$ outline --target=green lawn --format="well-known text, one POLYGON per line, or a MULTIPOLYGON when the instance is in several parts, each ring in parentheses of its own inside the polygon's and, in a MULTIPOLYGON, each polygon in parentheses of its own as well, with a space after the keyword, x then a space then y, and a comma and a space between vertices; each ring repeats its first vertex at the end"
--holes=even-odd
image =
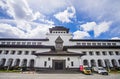
POLYGON ((16 73, 21 71, 19 70, 0 70, 0 72, 16 72, 16 73))
POLYGON ((110 71, 110 73, 116 74, 120 74, 120 71, 110 71))

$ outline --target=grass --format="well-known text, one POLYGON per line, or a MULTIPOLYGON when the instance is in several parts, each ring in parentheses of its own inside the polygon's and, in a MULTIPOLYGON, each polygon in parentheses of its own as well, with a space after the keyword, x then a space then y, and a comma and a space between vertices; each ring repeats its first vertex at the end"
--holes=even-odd
POLYGON ((115 74, 120 74, 120 71, 110 71, 110 73, 115 74))
POLYGON ((6 72, 15 73, 22 72, 19 70, 0 70, 0 72, 6 72))

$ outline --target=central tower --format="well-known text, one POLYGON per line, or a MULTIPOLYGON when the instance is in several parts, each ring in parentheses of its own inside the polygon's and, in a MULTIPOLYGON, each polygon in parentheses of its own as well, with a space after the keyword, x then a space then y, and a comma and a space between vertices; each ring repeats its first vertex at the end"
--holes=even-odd
POLYGON ((69 41, 70 38, 71 40, 72 36, 69 32, 69 28, 68 28, 61 26, 55 26, 57 27, 53 27, 49 29, 49 34, 47 34, 47 38, 49 39, 49 45, 54 45, 55 46, 57 50, 61 50, 63 46, 67 45, 65 44, 70 44, 69 41), (60 47, 60 49, 57 48, 60 47))

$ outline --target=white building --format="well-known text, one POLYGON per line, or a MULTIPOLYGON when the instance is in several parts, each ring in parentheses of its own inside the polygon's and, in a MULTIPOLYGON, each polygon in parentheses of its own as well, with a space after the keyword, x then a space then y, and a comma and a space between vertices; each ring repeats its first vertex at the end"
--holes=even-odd
POLYGON ((58 70, 73 69, 78 70, 81 64, 82 65, 88 65, 89 67, 93 67, 95 66, 100 67, 98 66, 107 67, 111 67, 109 68, 116 67, 120 67, 120 40, 105 40, 101 39, 97 40, 91 39, 72 39, 72 35, 69 33, 69 29, 64 27, 58 26, 59 27, 54 27, 49 29, 50 33, 48 34, 46 39, 16 39, 12 38, 7 39, 1 38, 0 41, 0 66, 1 68, 6 67, 13 67, 17 66, 22 67, 33 68, 37 70, 44 70, 48 69, 53 70, 58 70))

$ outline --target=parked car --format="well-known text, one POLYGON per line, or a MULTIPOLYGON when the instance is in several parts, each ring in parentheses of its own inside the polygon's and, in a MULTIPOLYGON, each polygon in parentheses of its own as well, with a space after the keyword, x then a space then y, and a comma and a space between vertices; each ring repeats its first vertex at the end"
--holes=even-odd
POLYGON ((101 67, 93 67, 93 71, 103 75, 108 75, 108 72, 105 68, 101 67))
POLYGON ((91 68, 87 66, 83 66, 83 72, 82 70, 83 73, 88 75, 92 74, 91 68))

